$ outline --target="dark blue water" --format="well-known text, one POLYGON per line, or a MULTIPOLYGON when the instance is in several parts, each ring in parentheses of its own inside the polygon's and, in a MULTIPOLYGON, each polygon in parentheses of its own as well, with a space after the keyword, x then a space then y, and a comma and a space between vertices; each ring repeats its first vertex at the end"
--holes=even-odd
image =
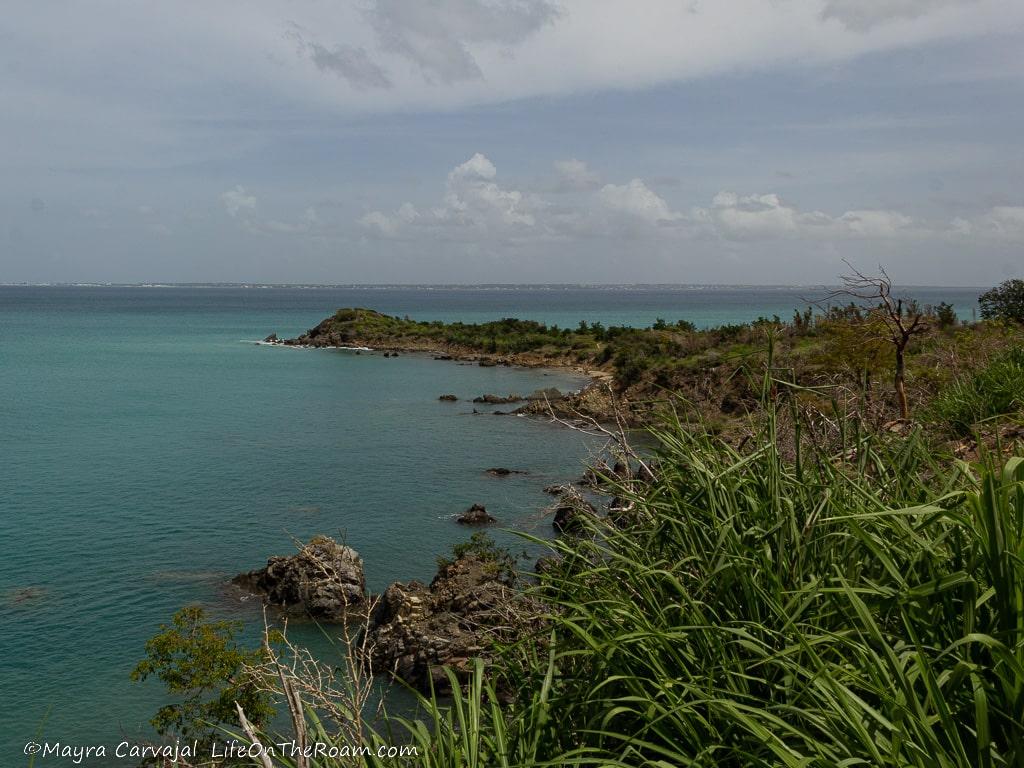
MULTIPOLYGON (((5 705, 0 727, 0 766, 26 764, 20 749, 47 715, 44 736, 80 744, 109 744, 146 732, 146 721, 163 701, 159 686, 129 684, 128 673, 142 655, 144 642, 183 604, 200 603, 216 616, 258 621, 258 609, 223 587, 232 574, 260 566, 269 555, 293 552, 292 541, 320 533, 344 537, 364 556, 370 588, 380 590, 392 580, 431 577, 435 558, 467 535, 450 517, 478 501, 510 528, 545 533, 543 485, 576 477, 590 448, 578 433, 523 418, 470 415, 471 405, 440 403, 437 395, 527 392, 546 386, 577 388, 582 381, 566 373, 466 366, 408 355, 397 358, 259 346, 251 343, 271 332, 295 336, 341 306, 363 306, 420 319, 477 321, 513 316, 573 327, 580 321, 641 325, 683 318, 704 326, 779 314, 786 318, 805 303, 809 289, 531 289, 325 289, 0 287, 0 618, 0 683, 5 705), (498 464, 530 473, 496 480, 482 471, 498 464)), ((968 317, 977 291, 922 289, 913 292, 923 302, 951 301, 968 317)))

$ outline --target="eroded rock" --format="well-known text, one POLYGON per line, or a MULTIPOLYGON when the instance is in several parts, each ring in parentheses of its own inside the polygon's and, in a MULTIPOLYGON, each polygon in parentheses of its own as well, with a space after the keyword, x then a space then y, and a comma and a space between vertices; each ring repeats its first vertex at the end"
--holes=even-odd
POLYGON ((501 396, 489 393, 472 399, 474 403, 495 404, 506 404, 519 402, 524 399, 519 395, 510 393, 506 396, 501 396))
POLYGON ((552 522, 554 529, 560 533, 578 533, 584 526, 584 516, 596 516, 596 508, 573 488, 562 495, 554 509, 554 516, 552 522))
POLYGON ((368 623, 366 645, 373 671, 390 673, 422 691, 429 691, 432 685, 439 694, 450 692, 450 684, 442 669, 445 665, 454 671, 460 683, 468 678, 473 658, 480 657, 486 660, 495 643, 511 640, 520 631, 510 619, 518 613, 517 603, 521 598, 497 564, 474 555, 466 555, 441 567, 428 588, 420 582, 394 583, 387 588, 368 623))
POLYGON ((316 536, 295 555, 270 557, 265 568, 238 575, 232 580, 234 584, 262 596, 269 603, 291 613, 303 615, 322 621, 339 621, 344 618, 346 608, 362 604, 366 598, 366 586, 362 559, 354 549, 338 543, 328 536, 316 536))
POLYGON ((484 525, 493 523, 497 521, 487 511, 484 505, 475 503, 456 519, 458 523, 465 525, 484 525))

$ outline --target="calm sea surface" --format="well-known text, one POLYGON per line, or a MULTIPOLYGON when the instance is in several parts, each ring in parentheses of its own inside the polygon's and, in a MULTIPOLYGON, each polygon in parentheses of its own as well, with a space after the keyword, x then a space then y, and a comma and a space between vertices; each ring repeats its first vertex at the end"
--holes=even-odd
MULTIPOLYGON (((40 727, 49 741, 109 745, 147 733, 146 721, 163 701, 158 685, 131 685, 127 674, 142 655, 145 640, 182 605, 198 602, 216 616, 257 622, 260 611, 223 587, 232 574, 260 566, 269 555, 294 552, 292 541, 320 533, 343 537, 363 555, 370 588, 378 591, 396 579, 430 579, 437 556, 467 536, 450 516, 481 501, 507 527, 546 534, 544 485, 577 477, 590 448, 578 433, 526 419, 471 415, 471 405, 440 403, 438 394, 526 393, 540 387, 578 388, 583 382, 565 373, 467 366, 407 355, 398 358, 259 346, 251 342, 271 333, 294 336, 342 306, 362 306, 417 319, 477 321, 513 316, 573 327, 580 321, 641 325, 684 318, 702 327, 778 314, 784 318, 822 292, 811 289, 457 289, 0 287, 0 657, 0 686, 5 704, 0 724, 0 766, 26 765, 21 749, 40 727), (530 474, 495 480, 482 472, 493 465, 524 469, 530 474)), ((970 317, 979 291, 959 289, 912 289, 922 303, 953 302, 963 317, 970 317)), ((69 764, 45 759, 36 765, 69 764)))

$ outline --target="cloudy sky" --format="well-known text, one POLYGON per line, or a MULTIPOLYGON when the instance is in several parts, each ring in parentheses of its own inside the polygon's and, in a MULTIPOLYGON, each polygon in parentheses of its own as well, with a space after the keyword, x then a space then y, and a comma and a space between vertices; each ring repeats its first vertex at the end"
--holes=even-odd
POLYGON ((502 282, 812 283, 833 281, 845 259, 868 270, 882 263, 903 284, 989 285, 1024 272, 1024 2, 1013 0, 344 0, 134 2, 13 0, 0 20, 0 282, 156 281, 461 283, 502 282))

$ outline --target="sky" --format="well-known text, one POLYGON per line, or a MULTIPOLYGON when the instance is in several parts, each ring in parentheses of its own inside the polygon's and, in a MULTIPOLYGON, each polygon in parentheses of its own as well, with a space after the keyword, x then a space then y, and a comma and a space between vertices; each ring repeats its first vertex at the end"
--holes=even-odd
POLYGON ((0 18, 0 282, 533 283, 833 284, 849 264, 869 272, 883 265, 898 284, 986 286, 1024 274, 1024 2, 1016 0, 334 0, 131 2, 11 0, 0 18))

